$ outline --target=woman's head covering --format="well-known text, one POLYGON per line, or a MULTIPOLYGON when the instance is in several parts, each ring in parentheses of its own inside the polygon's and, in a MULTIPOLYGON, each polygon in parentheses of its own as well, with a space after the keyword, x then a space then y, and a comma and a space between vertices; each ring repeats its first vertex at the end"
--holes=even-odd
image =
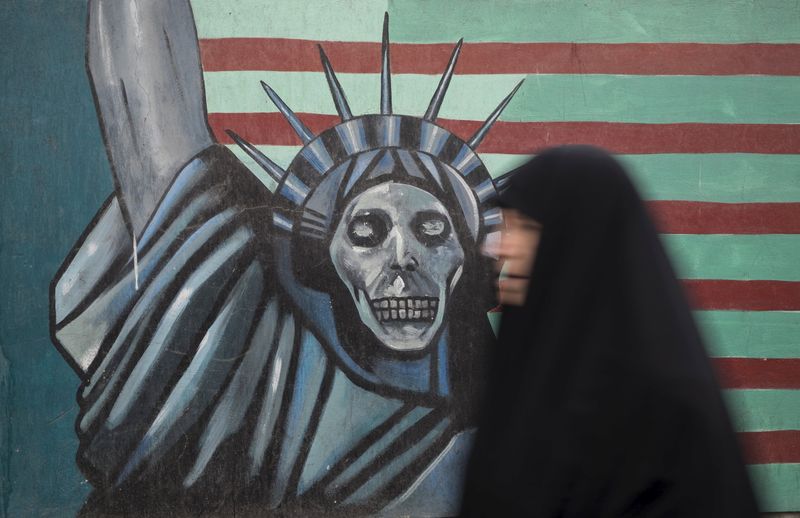
POLYGON ((491 367, 490 388, 467 481, 464 516, 637 516, 660 510, 664 516, 755 516, 756 509, 739 450, 714 377, 684 295, 642 203, 619 162, 603 151, 583 145, 548 149, 515 171, 501 197, 501 203, 539 222, 543 226, 525 306, 504 308, 498 347, 491 367))

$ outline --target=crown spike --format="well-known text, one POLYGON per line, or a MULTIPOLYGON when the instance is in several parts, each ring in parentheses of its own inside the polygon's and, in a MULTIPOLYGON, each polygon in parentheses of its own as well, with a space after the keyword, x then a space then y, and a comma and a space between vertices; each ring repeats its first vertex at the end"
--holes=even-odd
POLYGON ((342 87, 337 78, 329 60, 321 45, 318 46, 321 61, 334 103, 342 122, 348 121, 353 118, 351 111, 342 87))
POLYGON ((287 174, 283 169, 262 153, 254 146, 240 137, 240 136, 231 130, 225 130, 226 132, 242 150, 250 156, 276 183, 280 183, 287 174))
POLYGON ((269 97, 289 123, 305 145, 314 138, 314 134, 302 122, 296 115, 284 102, 270 86, 263 81, 261 81, 261 85, 269 97))
POLYGON ((388 25, 389 21, 388 11, 386 12, 384 18, 382 37, 382 54, 381 77, 381 93, 380 110, 381 114, 392 114, 392 109, 391 75, 390 68, 389 41, 388 25))
POLYGON ((423 118, 431 122, 435 121, 437 117, 453 75, 454 69, 460 53, 463 42, 463 37, 457 43, 453 50, 448 64, 432 97, 428 108, 423 118))
POLYGON ((469 140, 467 143, 473 150, 479 146, 481 142, 515 94, 521 86, 524 81, 524 78, 516 85, 510 93, 506 96, 478 130, 469 140))
POLYGON ((493 179, 493 183, 495 188, 498 192, 503 192, 506 188, 508 183, 517 172, 516 169, 505 173, 493 179))

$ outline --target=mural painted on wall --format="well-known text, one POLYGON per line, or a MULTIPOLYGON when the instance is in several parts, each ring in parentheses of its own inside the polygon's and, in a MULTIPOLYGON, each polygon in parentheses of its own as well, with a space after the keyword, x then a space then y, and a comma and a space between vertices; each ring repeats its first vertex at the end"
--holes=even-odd
POLYGON ((473 407, 485 350, 494 339, 486 314, 493 304, 491 262, 481 254, 481 245, 496 235, 501 216, 492 202, 503 178, 493 180, 475 150, 516 92, 484 92, 500 104, 466 141, 436 123, 462 48, 456 44, 424 115, 396 114, 393 109, 388 14, 383 20, 379 105, 372 114, 355 114, 322 45, 318 52, 331 97, 340 121, 316 135, 266 82, 262 89, 304 145, 284 169, 231 127, 227 133, 275 186, 272 190, 212 136, 208 127, 197 38, 189 2, 111 2, 99 0, 90 3, 87 62, 116 188, 63 265, 52 286, 53 340, 83 380, 79 390, 78 465, 95 489, 84 510, 209 509, 225 506, 265 510, 455 514, 460 496, 460 479, 473 432, 473 407))

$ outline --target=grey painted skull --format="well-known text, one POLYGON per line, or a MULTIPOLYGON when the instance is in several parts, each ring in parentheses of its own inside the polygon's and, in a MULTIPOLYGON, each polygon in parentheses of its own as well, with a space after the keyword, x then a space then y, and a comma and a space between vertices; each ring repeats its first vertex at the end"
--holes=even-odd
POLYGON ((442 203, 427 191, 407 184, 387 182, 370 188, 353 198, 346 207, 331 242, 330 253, 335 269, 351 294, 361 319, 383 345, 394 350, 406 351, 423 349, 430 343, 442 325, 449 296, 461 276, 464 260, 464 251, 447 210, 442 203))

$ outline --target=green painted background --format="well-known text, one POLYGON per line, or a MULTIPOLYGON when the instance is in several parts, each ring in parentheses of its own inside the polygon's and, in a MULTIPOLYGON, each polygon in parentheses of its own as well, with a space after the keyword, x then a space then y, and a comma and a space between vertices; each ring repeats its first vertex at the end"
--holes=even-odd
POLYGON ((73 427, 77 411, 75 399, 78 379, 50 342, 48 323, 48 286, 53 274, 112 187, 108 163, 102 143, 84 65, 85 1, 17 0, 0 2, 2 50, 2 122, 0 140, 2 171, 0 175, 0 224, 3 231, 0 252, 0 344, 12 370, 11 494, 9 516, 68 516, 75 513, 89 489, 75 466, 76 440, 73 427))

